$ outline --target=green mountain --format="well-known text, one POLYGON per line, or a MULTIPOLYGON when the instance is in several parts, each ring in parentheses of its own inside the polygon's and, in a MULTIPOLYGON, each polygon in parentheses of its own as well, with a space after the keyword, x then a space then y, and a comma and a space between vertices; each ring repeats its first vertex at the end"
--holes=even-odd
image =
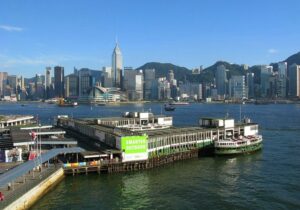
POLYGON ((287 65, 291 65, 295 63, 298 65, 300 65, 300 52, 297 53, 292 55, 285 60, 283 60, 289 64, 287 65))
POLYGON ((176 79, 179 81, 183 81, 187 75, 191 74, 191 70, 187 69, 189 68, 182 67, 169 63, 150 62, 149 62, 137 68, 138 69, 144 69, 142 70, 149 69, 155 69, 155 73, 157 78, 160 77, 167 77, 169 70, 173 70, 175 79, 176 79))
MULTIPOLYGON (((178 81, 201 82, 213 82, 215 76, 216 70, 218 65, 224 65, 228 69, 227 76, 229 78, 234 75, 244 75, 248 72, 253 72, 255 76, 254 79, 254 83, 259 83, 260 79, 260 65, 256 65, 252 66, 247 70, 245 70, 243 65, 233 64, 229 63, 225 61, 218 61, 214 64, 204 69, 201 74, 193 74, 188 68, 177 66, 173 64, 169 63, 165 63, 153 62, 147 63, 137 69, 156 69, 156 77, 167 77, 169 71, 171 68, 174 72, 175 77, 178 81)), ((284 60, 288 65, 292 65, 294 63, 300 65, 300 52, 293 55, 284 60)), ((271 64, 276 72, 278 68, 276 63, 271 63, 271 64)))
POLYGON ((227 77, 229 78, 234 75, 244 75, 246 72, 243 67, 243 65, 231 64, 227 62, 223 61, 218 61, 214 64, 204 69, 200 75, 189 75, 187 78, 188 81, 195 82, 213 82, 213 80, 215 76, 217 68, 220 65, 224 65, 227 70, 228 68, 227 77))

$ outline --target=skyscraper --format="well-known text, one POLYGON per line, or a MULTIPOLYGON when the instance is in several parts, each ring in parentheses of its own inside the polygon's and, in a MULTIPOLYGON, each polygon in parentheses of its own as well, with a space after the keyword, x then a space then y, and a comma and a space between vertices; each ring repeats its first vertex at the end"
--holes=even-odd
POLYGON ((230 97, 236 100, 242 100, 243 98, 247 98, 247 93, 245 83, 245 76, 232 76, 229 82, 229 93, 230 97))
POLYGON ((145 69, 144 72, 144 99, 146 100, 150 100, 154 99, 153 93, 155 78, 155 69, 145 69))
POLYGON ((248 93, 248 98, 254 98, 255 94, 254 83, 254 73, 247 73, 246 76, 247 76, 246 83, 247 81, 248 93))
POLYGON ((130 100, 142 100, 143 98, 143 82, 144 78, 142 70, 134 70, 131 68, 124 68, 124 85, 123 89, 127 94, 127 98, 130 100))
POLYGON ((79 87, 78 83, 79 79, 78 75, 76 74, 73 74, 66 76, 65 81, 65 96, 69 98, 76 98, 78 97, 79 87))
POLYGON ((89 92, 95 84, 95 79, 92 77, 91 72, 89 69, 83 68, 85 69, 81 69, 78 71, 79 77, 78 86, 79 84, 79 95, 80 99, 84 99, 84 98, 88 97, 89 92))
POLYGON ((116 87, 121 87, 121 79, 122 75, 123 61, 122 54, 118 44, 117 42, 113 52, 112 57, 112 71, 113 75, 112 76, 113 82, 113 86, 116 87))
POLYGON ((226 73, 226 69, 224 65, 219 65, 218 67, 217 65, 216 78, 216 86, 218 95, 222 97, 225 97, 227 91, 226 90, 226 84, 227 80, 226 73))
POLYGON ((287 62, 279 62, 278 65, 278 76, 276 84, 277 88, 277 93, 278 97, 282 97, 282 98, 286 97, 287 89, 287 62))
POLYGON ((9 94, 7 95, 15 94, 17 93, 17 89, 18 79, 16 75, 8 75, 7 78, 8 84, 10 87, 9 94))
POLYGON ((41 74, 36 74, 35 79, 35 98, 42 98, 44 95, 44 90, 43 79, 41 74))
POLYGON ((51 67, 46 67, 45 76, 45 98, 50 98, 50 97, 51 93, 50 95, 51 84, 52 80, 51 82, 51 67))
POLYGON ((8 74, 7 72, 0 72, 0 96, 1 98, 4 94, 4 90, 6 86, 7 82, 7 78, 8 74))
POLYGON ((171 83, 174 79, 174 74, 173 70, 169 70, 168 77, 168 81, 171 83))
POLYGON ((289 67, 289 96, 292 97, 300 97, 300 65, 294 64, 289 67))
POLYGON ((271 77, 273 74, 273 67, 271 66, 266 65, 262 65, 261 68, 261 73, 260 77, 261 83, 260 81, 261 87, 261 97, 265 97, 270 96, 271 90, 270 81, 271 77))
POLYGON ((51 67, 46 67, 45 78, 45 89, 47 89, 47 87, 50 87, 52 81, 51 80, 51 67))
POLYGON ((113 86, 112 75, 112 68, 110 67, 103 67, 102 70, 102 86, 105 87, 111 87, 113 86))
POLYGON ((64 67, 59 66, 55 66, 54 68, 54 72, 55 88, 54 86, 55 92, 55 97, 64 97, 64 67))

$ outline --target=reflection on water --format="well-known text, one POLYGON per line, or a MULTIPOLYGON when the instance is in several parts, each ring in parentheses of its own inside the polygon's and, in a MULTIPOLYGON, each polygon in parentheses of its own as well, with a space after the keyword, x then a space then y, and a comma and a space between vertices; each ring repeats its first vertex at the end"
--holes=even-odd
POLYGON ((149 179, 146 173, 141 173, 139 174, 124 176, 120 179, 122 179, 121 198, 120 207, 124 206, 125 207, 131 209, 133 209, 144 208, 148 206, 150 202, 150 198, 148 197, 149 193, 149 179))

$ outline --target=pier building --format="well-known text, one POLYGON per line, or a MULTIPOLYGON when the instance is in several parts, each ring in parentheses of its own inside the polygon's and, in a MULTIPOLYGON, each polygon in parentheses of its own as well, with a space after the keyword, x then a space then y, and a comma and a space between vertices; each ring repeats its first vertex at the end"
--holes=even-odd
POLYGON ((157 115, 147 112, 127 112, 121 117, 99 118, 93 118, 77 119, 69 118, 65 116, 58 119, 58 125, 70 131, 82 134, 88 137, 88 142, 98 148, 98 150, 107 153, 107 148, 103 149, 100 145, 105 145, 114 151, 109 157, 112 159, 116 158, 120 162, 144 161, 159 157, 163 157, 186 152, 193 152, 197 154, 203 152, 208 151, 214 147, 214 141, 222 139, 230 138, 234 136, 255 135, 259 132, 257 124, 247 122, 235 124, 233 119, 222 119, 202 118, 199 122, 199 126, 185 127, 173 127, 173 118, 170 116, 157 115))
POLYGON ((12 126, 18 126, 32 124, 34 121, 34 116, 28 115, 6 115, 8 116, 1 115, 0 118, 0 128, 4 128, 12 126))

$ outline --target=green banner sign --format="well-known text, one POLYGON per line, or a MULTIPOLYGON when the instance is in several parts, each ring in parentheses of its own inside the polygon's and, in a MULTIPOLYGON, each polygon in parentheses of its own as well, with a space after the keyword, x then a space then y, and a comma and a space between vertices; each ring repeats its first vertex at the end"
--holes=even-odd
POLYGON ((121 147, 122 151, 123 151, 127 154, 133 154, 142 153, 146 153, 148 148, 148 142, 147 138, 149 138, 145 135, 146 136, 131 136, 121 137, 121 147))

